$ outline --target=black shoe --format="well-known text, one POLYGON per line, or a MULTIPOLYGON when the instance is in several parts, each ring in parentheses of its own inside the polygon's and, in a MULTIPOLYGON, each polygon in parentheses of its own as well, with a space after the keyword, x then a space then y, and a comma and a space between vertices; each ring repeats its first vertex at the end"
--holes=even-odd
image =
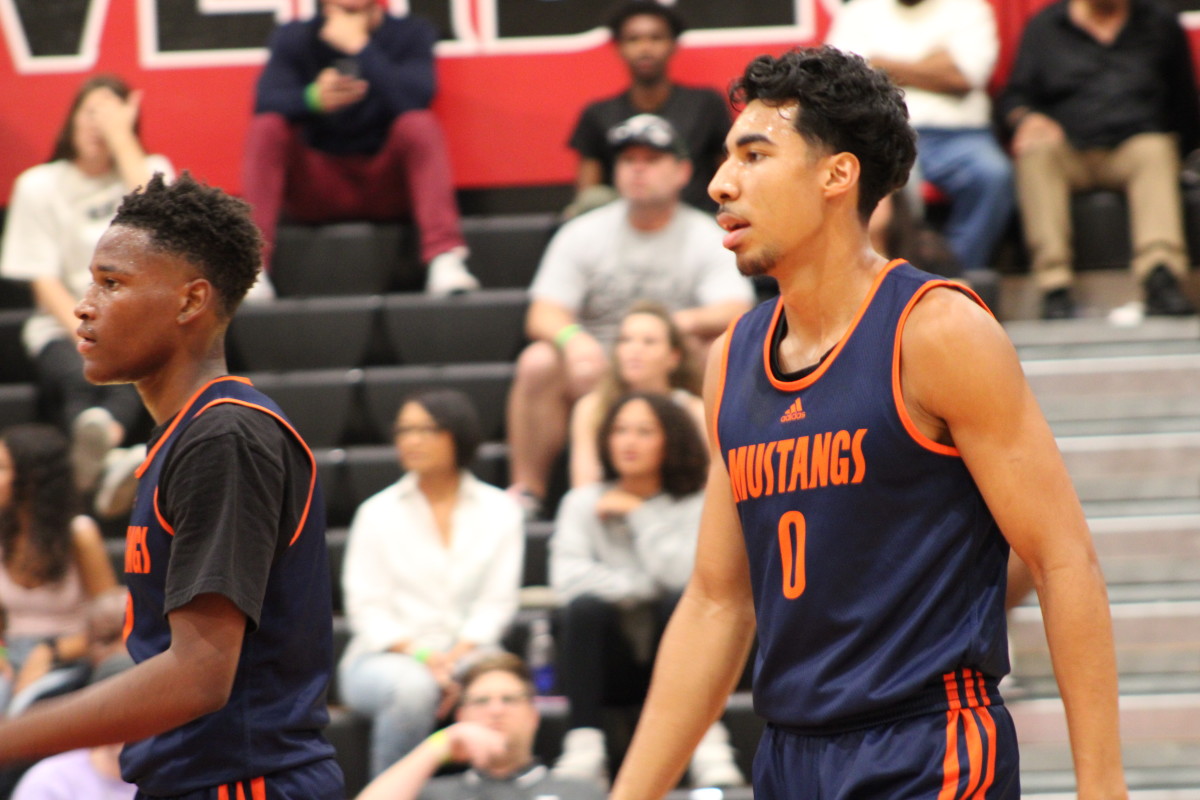
POLYGON ((1183 292, 1178 278, 1164 265, 1160 264, 1153 269, 1144 281, 1145 297, 1145 311, 1147 315, 1168 316, 1186 316, 1196 314, 1196 309, 1183 292))
POLYGON ((1046 292, 1043 297, 1042 306, 1042 320, 1060 320, 1074 318, 1076 309, 1074 300, 1070 288, 1064 287, 1046 292))

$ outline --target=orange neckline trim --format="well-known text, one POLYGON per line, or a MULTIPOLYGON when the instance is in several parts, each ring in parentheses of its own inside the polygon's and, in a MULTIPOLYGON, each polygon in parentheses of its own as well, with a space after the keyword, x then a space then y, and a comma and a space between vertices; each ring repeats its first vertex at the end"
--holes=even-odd
POLYGON ((766 376, 773 387, 782 391, 799 391, 815 383, 833 364, 855 330, 872 301, 885 276, 898 265, 905 263, 904 259, 894 259, 885 266, 874 279, 868 293, 860 305, 848 328, 829 354, 813 372, 797 380, 791 381, 778 380, 771 368, 771 346, 783 309, 783 297, 779 298, 763 342, 763 365, 766 376))
POLYGON ((181 420, 183 416, 195 403, 201 394, 211 386, 219 382, 232 380, 252 386, 252 382, 247 378, 236 376, 227 375, 215 378, 207 382, 190 397, 176 414, 167 428, 135 472, 135 476, 140 479, 143 475, 161 447, 170 436, 181 420))

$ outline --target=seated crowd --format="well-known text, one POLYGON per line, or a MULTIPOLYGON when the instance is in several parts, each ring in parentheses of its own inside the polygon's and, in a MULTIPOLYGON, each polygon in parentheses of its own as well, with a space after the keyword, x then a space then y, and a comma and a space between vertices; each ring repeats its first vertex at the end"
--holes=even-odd
MULTIPOLYGON (((613 44, 630 75, 626 90, 584 107, 568 143, 579 155, 575 194, 537 269, 507 408, 509 487, 492 487, 468 471, 483 437, 472 399, 454 390, 419 391, 398 407, 393 437, 401 479, 361 503, 350 527, 341 585, 352 638, 338 666, 339 701, 371 720, 368 799, 461 797, 473 784, 516 786, 524 797, 598 798, 610 771, 600 709, 643 700, 658 639, 691 571, 708 452, 698 369, 711 342, 755 302, 755 286, 736 272, 705 188, 721 158, 730 107, 715 91, 674 83, 668 68, 685 25, 672 8, 650 0, 630 0, 609 21, 613 44), (558 762, 543 767, 532 756, 539 719, 529 667, 501 646, 519 608, 527 521, 553 518, 550 562, 559 689, 569 702, 568 730, 558 762), (451 761, 469 767, 459 775, 433 779, 451 761)), ((828 34, 829 43, 862 56, 904 88, 918 140, 920 178, 881 206, 872 226, 880 250, 971 281, 993 264, 994 251, 1018 210, 1046 320, 1075 316, 1070 196, 1100 187, 1127 193, 1133 248, 1131 265, 1149 315, 1195 314, 1184 288, 1189 266, 1179 182, 1181 157, 1200 144, 1200 106, 1187 41, 1177 19, 1150 0, 1058 0, 1030 18, 1008 84, 991 94, 999 40, 989 0, 847 0, 828 34), (922 223, 927 184, 950 204, 941 239, 922 223)), ((132 387, 88 385, 73 343, 75 305, 88 285, 90 254, 124 194, 175 168, 164 156, 145 153, 137 133, 141 94, 114 76, 87 79, 68 111, 50 161, 23 172, 13 189, 0 256, 0 277, 29 283, 36 306, 23 331, 45 423, 0 429, 0 715, 18 715, 34 701, 87 684, 116 645, 112 612, 117 583, 97 524, 82 508, 113 519, 128 511, 132 471, 142 461, 148 420, 132 387)), ((373 0, 322 0, 317 17, 279 26, 258 84, 242 182, 265 242, 265 274, 287 267, 272 261, 280 221, 414 220, 431 296, 478 290, 458 216, 446 143, 432 111, 435 29, 419 17, 394 17, 373 0)), ((102 748, 52 758, 26 775, 14 798, 56 798, 55 780, 115 783, 113 752, 102 748)), ((691 761, 693 786, 742 786, 727 732, 719 721, 711 727, 691 761)), ((250 299, 271 301, 266 275, 250 299)), ((0 776, 5 792, 19 775, 0 776)))

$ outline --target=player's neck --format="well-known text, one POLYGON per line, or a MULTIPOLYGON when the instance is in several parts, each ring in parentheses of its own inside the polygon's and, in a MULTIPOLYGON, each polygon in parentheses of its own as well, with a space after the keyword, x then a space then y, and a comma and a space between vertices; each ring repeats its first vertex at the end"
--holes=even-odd
POLYGON ((672 84, 665 74, 651 82, 644 82, 634 81, 631 85, 629 91, 629 99, 631 104, 639 112, 657 112, 666 102, 672 90, 672 84))
POLYGON ((838 238, 804 251, 799 260, 777 271, 787 324, 787 334, 780 346, 780 364, 783 369, 790 371, 801 369, 814 363, 840 340, 849 328, 878 274, 888 262, 870 248, 864 233, 861 238, 848 239, 838 238))
POLYGON ((156 424, 161 424, 174 416, 193 395, 211 381, 228 373, 223 347, 217 352, 212 352, 202 359, 179 358, 162 366, 152 374, 136 381, 135 386, 145 406, 156 424))

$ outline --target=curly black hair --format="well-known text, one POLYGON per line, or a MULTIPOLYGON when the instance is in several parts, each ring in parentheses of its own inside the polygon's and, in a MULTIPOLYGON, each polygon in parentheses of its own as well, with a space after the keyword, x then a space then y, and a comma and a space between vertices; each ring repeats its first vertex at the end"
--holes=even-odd
POLYGON ((849 152, 858 158, 861 166, 858 212, 865 222, 881 199, 906 183, 916 156, 916 134, 911 126, 902 91, 880 70, 872 69, 863 58, 828 46, 792 49, 777 58, 765 55, 753 59, 728 93, 736 107, 757 100, 773 106, 799 103, 799 113, 794 116, 794 128, 809 144, 835 152, 849 152))
POLYGON ((67 438, 54 427, 42 424, 24 424, 11 427, 0 434, 0 442, 8 452, 12 465, 12 484, 10 502, 0 510, 0 546, 5 566, 11 566, 20 539, 24 536, 34 558, 20 566, 42 583, 54 583, 65 575, 73 555, 71 521, 79 509, 73 482, 67 438), (21 517, 28 513, 29 529, 22 529, 21 517))
POLYGON ((156 173, 145 187, 126 195, 112 223, 147 231, 152 245, 162 251, 183 257, 199 269, 216 290, 222 315, 230 318, 257 278, 261 263, 262 236, 250 218, 250 205, 216 188, 198 182, 186 171, 169 185, 161 173, 156 173))
POLYGON ((631 0, 615 7, 610 14, 607 24, 614 41, 620 40, 625 23, 632 17, 645 15, 658 17, 667 24, 671 32, 671 38, 676 41, 685 30, 685 25, 681 17, 672 9, 654 0, 631 0))
POLYGON ((708 457, 706 446, 692 416, 667 395, 655 393, 633 392, 622 396, 612 405, 600 426, 597 436, 597 446, 605 480, 612 481, 619 477, 612 462, 609 442, 617 415, 625 405, 636 400, 646 401, 663 429, 664 439, 661 474, 664 491, 677 499, 703 489, 707 477, 708 457))

